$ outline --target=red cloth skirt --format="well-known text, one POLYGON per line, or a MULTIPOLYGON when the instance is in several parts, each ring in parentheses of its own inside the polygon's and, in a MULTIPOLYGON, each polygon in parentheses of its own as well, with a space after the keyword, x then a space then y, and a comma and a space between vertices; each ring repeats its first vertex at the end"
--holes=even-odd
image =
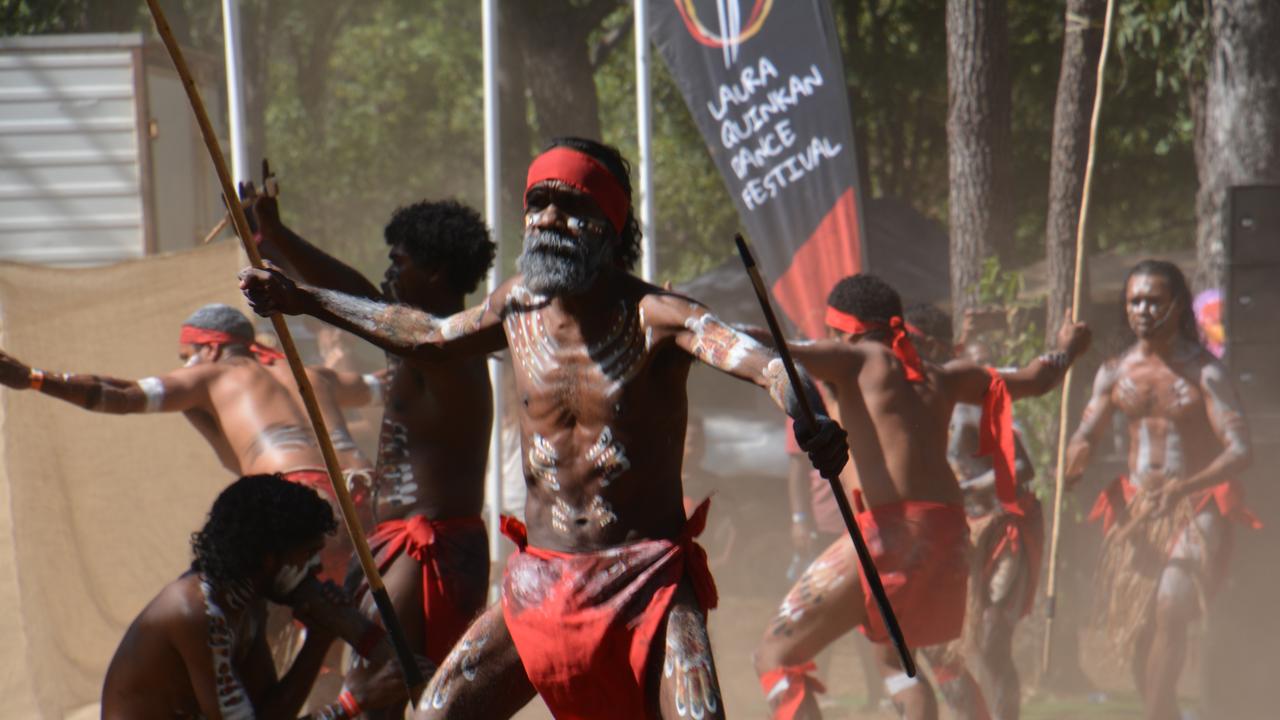
POLYGON ((716 607, 716 592, 702 548, 693 540, 704 528, 709 501, 704 501, 694 512, 679 539, 648 540, 592 553, 564 553, 528 546, 524 525, 513 519, 504 517, 503 530, 520 550, 509 558, 504 578, 502 600, 505 621, 529 678, 557 720, 570 720, 607 717, 616 720, 645 720, 655 716, 656 708, 647 707, 645 674, 656 635, 664 626, 677 586, 688 575, 704 611, 716 607))
MULTIPOLYGON (((857 519, 909 647, 927 647, 947 642, 961 635, 965 616, 969 571, 968 548, 969 528, 963 506, 919 501, 904 501, 857 512, 857 519)), ((865 577, 860 573, 868 621, 860 628, 872 642, 889 643, 890 639, 865 577)))
POLYGON ((423 627, 426 656, 436 664, 440 664, 485 604, 489 569, 488 541, 484 523, 479 516, 432 520, 419 516, 385 521, 379 524, 369 539, 370 550, 377 560, 380 572, 385 574, 397 558, 404 554, 411 556, 421 567, 423 627))

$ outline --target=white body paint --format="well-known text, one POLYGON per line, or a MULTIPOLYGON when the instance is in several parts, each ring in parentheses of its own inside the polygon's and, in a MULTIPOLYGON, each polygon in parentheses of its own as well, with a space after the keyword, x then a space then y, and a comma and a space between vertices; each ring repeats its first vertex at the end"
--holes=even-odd
POLYGON ((625 448, 622 444, 614 439, 611 428, 606 425, 597 440, 588 451, 587 458, 594 468, 601 472, 602 486, 606 487, 615 479, 630 469, 631 464, 626 455, 625 448))
MULTIPOLYGON (((477 655, 487 642, 488 638, 483 637, 463 639, 451 652, 442 667, 457 667, 460 674, 468 682, 474 681, 478 674, 479 665, 477 655)), ((430 689, 421 699, 419 710, 441 709, 448 702, 456 676, 452 674, 447 677, 438 673, 430 689)))
POLYGON ((163 383, 158 377, 147 377, 137 381, 137 384, 143 393, 146 399, 146 404, 143 412, 150 413, 161 411, 165 393, 163 383))
POLYGON ((546 330, 540 308, 548 302, 544 296, 534 294, 520 285, 512 289, 504 321, 512 351, 518 357, 535 387, 544 389, 552 385, 563 367, 574 366, 586 358, 605 383, 607 396, 616 395, 624 385, 636 376, 643 365, 646 350, 652 343, 652 329, 645 326, 643 308, 622 301, 607 335, 599 341, 583 347, 565 348, 555 341, 546 330))
POLYGON ((529 473, 535 481, 554 491, 560 491, 560 486, 557 477, 558 470, 557 465, 559 458, 555 449, 547 439, 535 432, 531 439, 531 445, 528 452, 528 459, 529 473))
POLYGON ((204 601, 206 615, 208 619, 208 643, 212 656, 219 710, 224 720, 253 720, 255 715, 249 696, 238 676, 234 663, 235 649, 237 638, 224 612, 213 599, 213 588, 203 579, 200 586, 204 601))
POLYGON ((300 565, 285 565, 280 568, 273 580, 272 588, 278 597, 284 597, 288 595, 301 584, 303 580, 321 566, 321 559, 318 552, 308 561, 300 565))

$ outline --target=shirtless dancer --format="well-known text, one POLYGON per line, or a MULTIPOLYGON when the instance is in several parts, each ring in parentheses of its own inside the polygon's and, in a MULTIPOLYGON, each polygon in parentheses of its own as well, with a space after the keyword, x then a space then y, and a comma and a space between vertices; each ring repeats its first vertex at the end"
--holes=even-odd
MULTIPOLYGON (((333 585, 303 601, 297 589, 319 568, 321 548, 337 527, 330 507, 311 490, 273 475, 252 475, 233 482, 216 498, 203 529, 192 537, 193 560, 190 570, 161 590, 128 628, 106 672, 100 709, 104 720, 168 720, 175 717, 231 720, 296 718, 336 634, 331 621, 341 611, 342 593, 333 585), (290 606, 308 630, 303 647, 283 678, 277 677, 264 630, 267 600, 290 606)), ((360 706, 377 707, 404 695, 396 663, 383 662, 378 671, 356 674, 333 703, 311 717, 317 720, 354 717, 360 706)), ((350 610, 355 622, 369 622, 350 610)))
MULTIPOLYGON (((182 412, 213 448, 223 466, 236 475, 282 472, 286 479, 314 488, 336 505, 315 436, 296 397, 296 389, 278 352, 255 344, 252 323, 239 311, 222 303, 202 306, 182 323, 177 353, 184 366, 165 375, 133 381, 88 374, 53 373, 30 367, 0 351, 0 382, 10 388, 35 390, 94 412, 117 414, 182 412)), ((373 394, 369 386, 377 381, 350 373, 337 373, 321 368, 308 368, 342 464, 351 478, 367 472, 369 463, 351 441, 339 407, 367 403, 373 394)), ((325 546, 323 578, 342 583, 352 550, 345 533, 332 537, 325 546)))
MULTIPOLYGON (((942 668, 934 667, 943 697, 956 713, 963 716, 974 707, 977 691, 968 672, 954 673, 964 667, 965 653, 972 649, 982 687, 980 698, 998 720, 1016 720, 1020 715, 1021 685, 1013 655, 1013 634, 1019 620, 1029 614, 1034 605, 1044 539, 1044 523, 1040 504, 1029 486, 1036 474, 1019 432, 1015 432, 1017 503, 1023 514, 1006 512, 995 495, 995 471, 990 457, 979 456, 982 408, 968 403, 956 403, 948 431, 948 461, 961 486, 976 555, 971 564, 970 590, 966 621, 971 648, 958 640, 942 652, 942 668)), ((924 358, 942 365, 954 359, 951 316, 928 304, 908 307, 906 319, 920 334, 917 344, 924 358)), ((982 367, 991 364, 990 350, 965 334, 962 351, 970 361, 982 367)))
MULTIPOLYGON (((484 355, 429 360, 388 355, 389 375, 373 491, 374 526, 369 543, 412 649, 439 665, 486 602, 489 573, 488 541, 481 515, 493 401, 484 355)), ((245 185, 243 189, 261 234, 260 248, 267 257, 289 266, 314 287, 371 302, 399 302, 430 315, 447 316, 463 310, 466 293, 473 291, 494 260, 495 247, 477 212, 454 201, 420 202, 397 210, 384 230, 390 257, 382 292, 359 273, 305 241, 281 222, 277 197, 245 185)), ((363 598, 369 616, 377 614, 371 598, 363 598)))
MULTIPOLYGON (((298 285, 278 273, 246 269, 241 282, 258 312, 309 313, 344 327, 396 353, 424 362, 477 356, 510 347, 514 363, 528 494, 526 527, 508 522, 505 528, 521 549, 507 564, 502 603, 489 609, 470 627, 432 681, 417 711, 421 718, 507 718, 539 693, 557 717, 665 718, 688 717, 723 718, 724 711, 706 631, 705 611, 715 604, 714 586, 705 568, 705 555, 692 539, 705 523, 705 502, 687 519, 681 501, 681 459, 687 414, 686 377, 694 358, 769 390, 777 403, 794 414, 797 401, 777 356, 717 319, 698 303, 645 283, 627 272, 639 255, 639 228, 632 214, 627 163, 616 150, 586 139, 559 139, 530 165, 526 187, 525 244, 519 275, 504 283, 482 305, 444 319, 415 309, 298 285)), ((848 457, 842 430, 823 415, 804 441, 826 473, 837 473, 848 457)))
MULTIPOLYGON (((794 347, 795 356, 815 377, 831 385, 838 400, 839 416, 850 429, 854 508, 909 645, 929 648, 961 635, 968 581, 968 533, 961 490, 947 463, 947 427, 956 402, 983 403, 1001 441, 996 460, 1003 468, 997 487, 1002 501, 1016 507, 1012 473, 1012 430, 1008 410, 1012 399, 1048 393, 1060 380, 1069 364, 1088 347, 1089 333, 1084 325, 1065 324, 1059 334, 1059 351, 1014 372, 998 373, 960 359, 941 366, 921 362, 905 332, 900 298, 892 288, 874 276, 858 275, 842 280, 829 294, 827 322, 831 339, 794 347)), ((935 718, 938 707, 926 680, 906 677, 858 570, 851 540, 846 536, 832 545, 811 565, 786 598, 756 652, 756 667, 775 718, 820 718, 808 663, 817 653, 843 633, 858 626, 876 645, 887 690, 905 718, 935 718)))
POLYGON ((1237 477, 1252 462, 1249 432, 1234 389, 1223 366, 1200 344, 1186 280, 1175 264, 1147 259, 1131 269, 1125 285, 1125 313, 1137 342, 1099 368, 1090 402, 1068 448, 1067 477, 1072 485, 1080 479, 1090 459, 1092 446, 1103 436, 1116 409, 1128 418, 1129 472, 1101 493, 1091 518, 1104 520, 1100 601, 1109 605, 1110 635, 1123 651, 1132 655, 1132 669, 1149 718, 1163 720, 1178 718, 1176 687, 1186 653, 1188 625, 1202 612, 1201 597, 1210 597, 1226 576, 1233 536, 1231 520, 1256 528, 1261 525, 1244 507, 1237 477))

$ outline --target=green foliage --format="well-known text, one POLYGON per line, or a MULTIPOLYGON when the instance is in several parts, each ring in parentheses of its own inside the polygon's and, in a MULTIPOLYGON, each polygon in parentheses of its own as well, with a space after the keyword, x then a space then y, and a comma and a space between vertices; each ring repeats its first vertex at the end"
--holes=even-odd
MULTIPOLYGON (((1002 329, 983 334, 981 340, 991 353, 994 365, 1002 367, 1025 366, 1045 351, 1042 331, 1031 318, 1032 308, 1020 303, 1018 297, 1022 287, 1022 275, 1014 271, 1003 271, 997 258, 987 258, 984 262, 982 277, 979 284, 979 306, 992 306, 1004 309, 1005 319, 1002 329)), ((1016 406, 1015 413, 1023 432, 1023 438, 1037 472, 1036 491, 1043 499, 1052 492, 1056 461, 1057 423, 1061 393, 1054 391, 1042 397, 1021 399, 1016 406)))
MULTIPOLYGON (((241 0, 242 19, 257 18, 268 24, 265 150, 281 174, 285 217, 310 237, 370 273, 380 273, 383 263, 381 228, 393 207, 425 197, 453 196, 477 206, 483 201, 482 116, 479 4, 462 0, 241 0)), ((1101 248, 1158 250, 1192 245, 1196 184, 1188 94, 1200 79, 1209 38, 1200 0, 1121 0, 1106 87, 1090 229, 1101 248)), ((869 196, 894 194, 945 224, 948 198, 945 0, 831 0, 844 53, 846 77, 869 196)), ((655 186, 660 276, 680 282, 731 256, 729 237, 739 224, 734 207, 668 70, 656 54, 653 70, 655 186)), ((1053 114, 1064 29, 1061 2, 1008 2, 1016 227, 1016 265, 1041 258, 1053 114)), ((151 29, 142 0, 0 0, 0 35, 151 29)), ((633 60, 628 3, 619 3, 590 39, 599 50, 609 34, 629 36, 606 52, 594 72, 604 138, 635 158, 633 60)), ((222 53, 219 4, 197 0, 162 0, 172 23, 186 43, 214 56, 222 53)), ((508 229, 507 240, 518 239, 518 227, 508 229)))

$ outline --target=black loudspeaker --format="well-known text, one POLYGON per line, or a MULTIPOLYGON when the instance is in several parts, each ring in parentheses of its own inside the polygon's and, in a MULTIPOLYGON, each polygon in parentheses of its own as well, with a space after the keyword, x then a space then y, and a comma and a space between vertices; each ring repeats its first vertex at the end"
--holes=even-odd
POLYGON ((1223 305, 1226 336, 1226 359, 1257 442, 1280 445, 1280 185, 1233 186, 1229 193, 1230 224, 1227 240, 1227 277, 1223 305))

